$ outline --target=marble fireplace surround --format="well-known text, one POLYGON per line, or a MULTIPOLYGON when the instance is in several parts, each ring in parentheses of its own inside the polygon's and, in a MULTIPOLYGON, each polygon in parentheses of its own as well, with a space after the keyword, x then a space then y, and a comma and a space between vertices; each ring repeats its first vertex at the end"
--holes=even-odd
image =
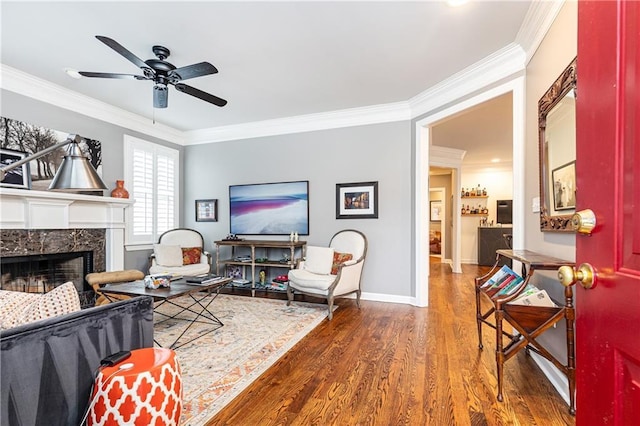
POLYGON ((94 271, 111 271, 124 269, 125 208, 133 204, 133 200, 80 194, 48 191, 36 191, 8 188, 0 188, 0 256, 4 257, 81 251, 90 248, 94 253, 94 271))

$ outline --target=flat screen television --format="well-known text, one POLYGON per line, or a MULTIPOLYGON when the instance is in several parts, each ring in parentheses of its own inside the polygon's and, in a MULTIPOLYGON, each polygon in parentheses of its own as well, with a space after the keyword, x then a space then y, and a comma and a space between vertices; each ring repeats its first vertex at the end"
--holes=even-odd
POLYGON ((512 200, 497 200, 496 205, 497 218, 496 223, 503 224, 512 224, 512 200))
POLYGON ((230 233, 238 235, 289 235, 294 231, 301 235, 309 235, 309 198, 308 181, 289 182, 237 185, 229 185, 230 211, 230 233))

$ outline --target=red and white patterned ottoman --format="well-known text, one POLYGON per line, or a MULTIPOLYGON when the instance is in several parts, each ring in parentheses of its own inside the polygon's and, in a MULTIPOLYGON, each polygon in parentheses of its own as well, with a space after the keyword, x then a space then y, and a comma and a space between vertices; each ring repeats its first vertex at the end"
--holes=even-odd
POLYGON ((182 383, 180 369, 174 350, 159 348, 145 348, 131 351, 131 356, 118 364, 102 369, 95 382, 91 403, 86 424, 95 426, 110 425, 178 425, 182 408, 182 383))

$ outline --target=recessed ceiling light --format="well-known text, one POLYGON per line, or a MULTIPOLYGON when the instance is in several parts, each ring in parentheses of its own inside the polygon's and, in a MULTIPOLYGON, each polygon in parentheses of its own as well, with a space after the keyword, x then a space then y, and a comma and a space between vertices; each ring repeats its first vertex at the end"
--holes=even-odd
POLYGON ((461 6, 469 2, 469 0, 447 0, 447 4, 452 7, 456 7, 461 6))
POLYGON ((494 158, 490 161, 493 163, 499 163, 500 161, 500 159, 498 158, 494 158))
POLYGON ((78 70, 73 69, 69 68, 65 68, 64 70, 67 75, 75 79, 81 79, 82 77, 78 70))

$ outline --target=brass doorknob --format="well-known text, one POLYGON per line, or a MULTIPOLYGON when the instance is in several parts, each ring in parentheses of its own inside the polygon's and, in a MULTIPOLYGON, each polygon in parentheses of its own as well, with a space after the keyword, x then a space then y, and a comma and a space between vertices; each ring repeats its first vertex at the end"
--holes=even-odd
POLYGON ((594 269, 589 263, 582 263, 577 270, 570 266, 563 266, 558 269, 558 280, 565 286, 570 286, 579 281, 585 289, 590 289, 594 287, 596 283, 596 274, 594 269))
POLYGON ((596 226, 596 217, 594 212, 590 209, 587 209, 576 212, 571 219, 571 223, 572 229, 576 232, 589 235, 596 226))

